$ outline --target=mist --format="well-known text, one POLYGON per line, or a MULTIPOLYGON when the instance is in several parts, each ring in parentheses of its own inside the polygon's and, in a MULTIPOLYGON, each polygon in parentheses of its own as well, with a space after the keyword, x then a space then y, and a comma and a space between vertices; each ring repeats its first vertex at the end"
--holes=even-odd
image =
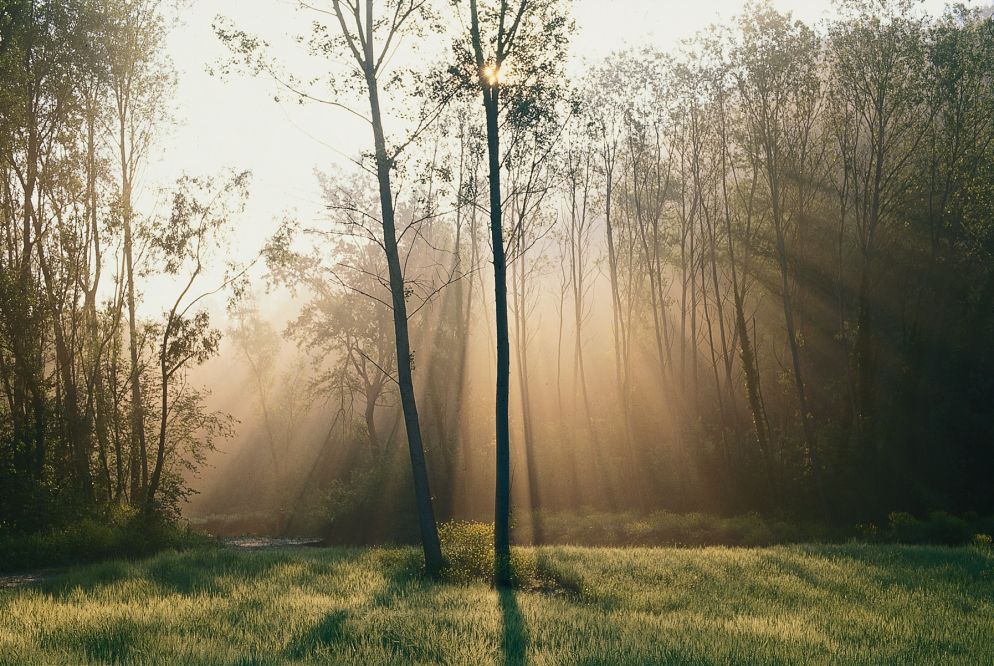
MULTIPOLYGON (((215 534, 305 535, 340 542, 433 541, 436 522, 490 520, 522 542, 544 542, 545 523, 582 515, 751 514, 842 524, 879 520, 894 511, 986 512, 993 508, 984 484, 992 468, 988 334, 992 326, 989 203, 991 177, 990 11, 911 2, 794 8, 782 3, 710 7, 663 27, 660 11, 638 4, 645 25, 605 18, 606 44, 595 40, 598 7, 549 2, 536 7, 516 48, 476 33, 505 30, 490 4, 475 19, 420 5, 396 25, 377 26, 382 52, 339 48, 355 34, 304 6, 250 16, 221 2, 195 10, 198 48, 174 54, 184 40, 176 9, 152 3, 88 14, 93 29, 29 90, 10 84, 4 148, 5 299, 3 424, 15 524, 37 522, 36 504, 70 515, 100 505, 168 516, 215 534)), ((55 13, 46 18, 67 39, 85 26, 55 13)), ((35 71, 9 61, 12 83, 35 71)))

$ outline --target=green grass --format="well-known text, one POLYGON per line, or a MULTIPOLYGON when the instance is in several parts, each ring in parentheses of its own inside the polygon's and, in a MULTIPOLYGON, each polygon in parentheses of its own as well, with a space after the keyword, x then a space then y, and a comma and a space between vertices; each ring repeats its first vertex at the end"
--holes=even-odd
POLYGON ((497 592, 484 583, 432 584, 419 578, 417 552, 411 549, 305 549, 251 553, 214 549, 162 554, 143 561, 94 564, 31 587, 0 592, 0 664, 89 663, 279 664, 299 663, 406 664, 412 663, 491 664, 963 663, 994 663, 994 556, 989 549, 878 545, 786 546, 749 549, 606 549, 562 547, 522 551, 545 590, 497 592))

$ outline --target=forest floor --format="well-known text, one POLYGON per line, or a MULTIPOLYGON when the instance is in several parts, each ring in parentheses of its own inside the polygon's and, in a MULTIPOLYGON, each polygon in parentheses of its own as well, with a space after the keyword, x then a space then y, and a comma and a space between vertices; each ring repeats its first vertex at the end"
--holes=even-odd
POLYGON ((217 664, 351 663, 358 664, 543 664, 994 663, 994 554, 988 549, 882 545, 805 545, 762 548, 642 548, 620 549, 560 547, 521 550, 518 554, 532 563, 536 583, 524 590, 496 591, 484 582, 431 583, 419 576, 418 551, 412 549, 270 548, 251 550, 218 548, 166 553, 139 561, 115 561, 80 567, 24 587, 0 590, 0 664, 164 663, 217 664))

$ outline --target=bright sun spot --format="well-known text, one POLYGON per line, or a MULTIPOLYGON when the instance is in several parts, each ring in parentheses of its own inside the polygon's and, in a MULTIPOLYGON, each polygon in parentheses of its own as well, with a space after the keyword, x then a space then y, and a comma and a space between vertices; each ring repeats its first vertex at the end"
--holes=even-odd
POLYGON ((507 83, 509 75, 509 67, 505 64, 499 68, 493 64, 489 64, 483 68, 483 76, 491 86, 498 84, 502 85, 507 83))

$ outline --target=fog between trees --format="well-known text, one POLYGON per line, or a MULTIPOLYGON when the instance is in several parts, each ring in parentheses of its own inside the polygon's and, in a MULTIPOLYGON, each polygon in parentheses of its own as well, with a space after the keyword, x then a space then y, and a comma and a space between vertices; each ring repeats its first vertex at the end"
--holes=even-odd
POLYGON ((353 166, 322 173, 323 220, 287 219, 249 266, 225 266, 223 235, 257 223, 239 212, 254 183, 242 172, 183 179, 160 210, 137 212, 131 202, 132 180, 166 119, 158 112, 171 80, 160 46, 165 14, 157 2, 7 2, 1 11, 3 193, 0 466, 4 525, 27 529, 87 507, 126 504, 147 512, 177 512, 194 489, 187 516, 216 530, 315 533, 345 541, 418 538, 408 441, 415 403, 435 518, 493 519, 496 450, 494 393, 498 366, 492 214, 498 201, 506 270, 510 493, 513 539, 542 539, 542 514, 590 510, 758 512, 837 522, 874 521, 891 510, 991 511, 994 303, 994 79, 994 34, 989 12, 959 8, 929 17, 908 1, 841 3, 832 21, 808 27, 759 3, 670 52, 623 50, 568 77, 570 8, 562 2, 480 2, 478 60, 469 3, 376 2, 368 52, 365 8, 331 2, 299 47, 328 60, 328 76, 317 82, 293 71, 265 40, 220 19, 215 28, 232 52, 218 76, 259 76, 282 98, 328 106, 329 123, 341 112, 370 116, 370 88, 380 91, 383 132, 353 166), (142 317, 143 281, 167 272, 178 286, 160 317, 142 317), (397 345, 400 328, 407 329, 413 394, 402 405, 397 345), (446 46, 424 60, 400 57, 428 33, 446 35, 446 46), (393 276, 384 239, 385 191, 396 229, 393 276), (516 41, 498 68, 499 39, 521 12, 516 41), (494 155, 502 184, 496 200, 490 188, 494 155), (481 93, 495 95, 490 133, 481 93))

